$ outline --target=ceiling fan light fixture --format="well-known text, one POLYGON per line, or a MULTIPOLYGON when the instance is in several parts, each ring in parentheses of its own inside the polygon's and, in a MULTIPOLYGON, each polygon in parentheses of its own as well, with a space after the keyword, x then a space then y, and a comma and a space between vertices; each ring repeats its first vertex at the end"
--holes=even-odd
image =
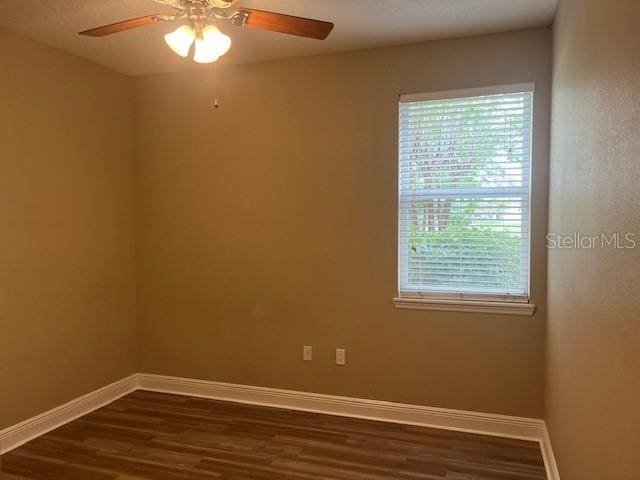
POLYGON ((193 60, 198 63, 211 63, 217 61, 219 57, 225 54, 230 49, 231 43, 231 39, 223 33, 214 25, 207 25, 202 32, 202 38, 195 38, 195 51, 193 60))
POLYGON ((182 25, 174 31, 168 34, 164 37, 167 44, 175 53, 182 57, 187 57, 192 44, 196 38, 196 32, 188 25, 182 25))

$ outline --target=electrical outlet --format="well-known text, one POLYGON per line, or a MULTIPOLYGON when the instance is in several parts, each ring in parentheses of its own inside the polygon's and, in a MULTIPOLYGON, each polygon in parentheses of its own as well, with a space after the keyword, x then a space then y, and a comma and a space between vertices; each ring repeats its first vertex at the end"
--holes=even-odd
POLYGON ((346 365, 346 350, 344 349, 336 349, 336 364, 342 366, 346 365))
POLYGON ((303 346, 303 361, 312 361, 312 346, 303 346))

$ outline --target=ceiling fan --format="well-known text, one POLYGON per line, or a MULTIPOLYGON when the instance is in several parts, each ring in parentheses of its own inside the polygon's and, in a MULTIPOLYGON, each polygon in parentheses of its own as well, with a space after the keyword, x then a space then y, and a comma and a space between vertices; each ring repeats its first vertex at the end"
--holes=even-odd
POLYGON ((193 61, 200 63, 209 63, 214 62, 228 51, 231 45, 231 39, 219 30, 216 25, 219 20, 228 20, 232 25, 265 30, 321 40, 326 39, 334 27, 333 23, 248 8, 240 8, 230 9, 237 0, 154 0, 155 2, 175 8, 176 13, 172 15, 160 14, 153 14, 107 25, 80 32, 80 35, 99 37, 161 22, 180 21, 185 22, 174 31, 165 36, 165 41, 175 53, 185 58, 189 55, 192 45, 195 43, 193 61))

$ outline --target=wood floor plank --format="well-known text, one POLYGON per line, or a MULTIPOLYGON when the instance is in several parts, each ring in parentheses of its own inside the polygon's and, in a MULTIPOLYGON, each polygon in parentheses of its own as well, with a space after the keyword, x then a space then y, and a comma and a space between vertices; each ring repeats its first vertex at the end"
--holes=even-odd
POLYGON ((137 391, 32 441, 0 458, 0 478, 10 480, 334 480, 546 480, 544 465, 538 444, 533 442, 358 419, 142 391, 137 391))

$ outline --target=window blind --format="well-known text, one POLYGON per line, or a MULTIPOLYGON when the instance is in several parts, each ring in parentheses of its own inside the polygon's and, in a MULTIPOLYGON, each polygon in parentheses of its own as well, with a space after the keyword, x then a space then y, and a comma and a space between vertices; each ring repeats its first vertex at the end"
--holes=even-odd
POLYGON ((530 196, 530 174, 533 86, 521 85, 490 91, 485 89, 472 92, 401 96, 399 109, 399 292, 401 297, 439 296, 452 298, 485 297, 527 301, 529 292, 530 196))

